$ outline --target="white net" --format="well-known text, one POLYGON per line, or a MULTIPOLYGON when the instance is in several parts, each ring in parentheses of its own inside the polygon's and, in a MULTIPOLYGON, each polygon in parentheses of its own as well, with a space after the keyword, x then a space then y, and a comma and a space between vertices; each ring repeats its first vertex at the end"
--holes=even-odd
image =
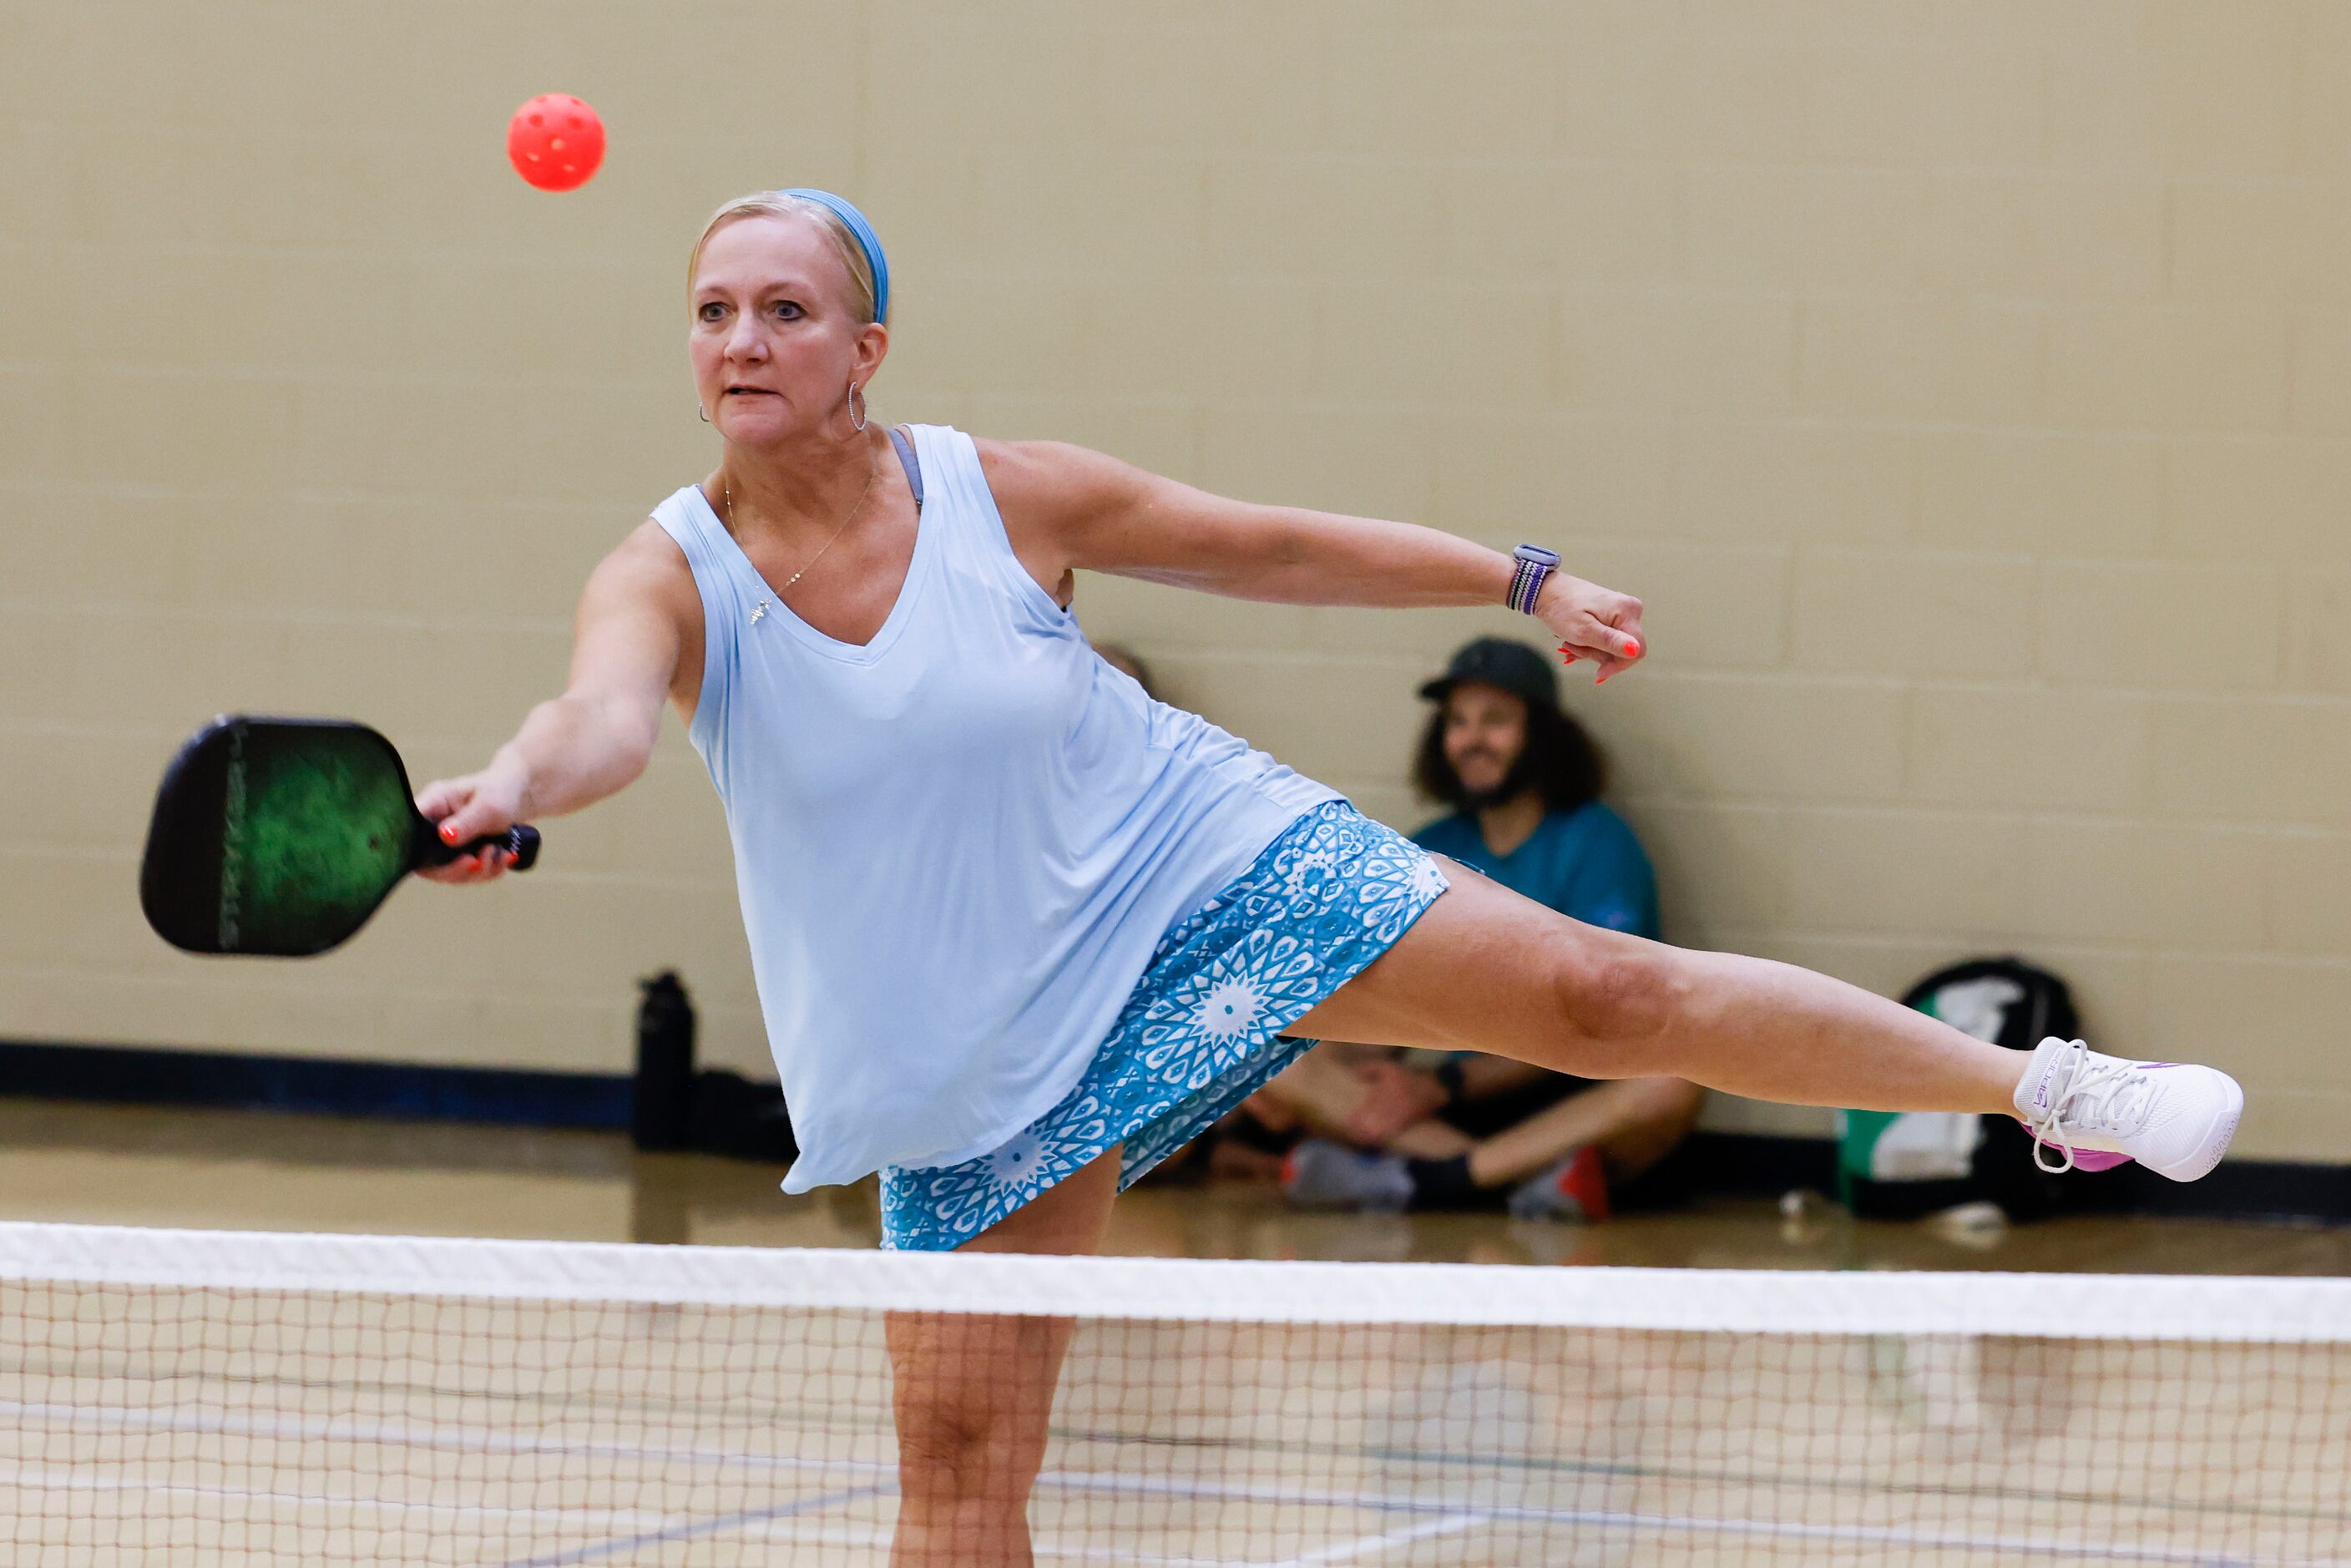
POLYGON ((2207 1564, 2351 1563, 2351 1281, 1068 1260, 183 1232, 0 1224, 0 1554, 9 1563, 972 1563, 1013 1561, 1218 1564, 1990 1563, 2051 1560, 2207 1564))

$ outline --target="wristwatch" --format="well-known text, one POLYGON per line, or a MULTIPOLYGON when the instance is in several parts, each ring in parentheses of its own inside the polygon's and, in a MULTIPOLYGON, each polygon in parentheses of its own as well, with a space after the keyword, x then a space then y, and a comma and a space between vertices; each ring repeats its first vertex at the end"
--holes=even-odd
POLYGON ((1561 557, 1556 551, 1528 544, 1520 544, 1513 552, 1516 568, 1506 601, 1510 608, 1523 613, 1534 613, 1543 582, 1560 564, 1561 557))

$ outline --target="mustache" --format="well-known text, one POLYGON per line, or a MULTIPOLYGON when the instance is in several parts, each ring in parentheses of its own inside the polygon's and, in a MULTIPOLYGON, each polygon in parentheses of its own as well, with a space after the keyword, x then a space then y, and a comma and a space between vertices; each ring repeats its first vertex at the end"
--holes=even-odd
POLYGON ((1468 788, 1459 778, 1461 765, 1481 756, 1499 766, 1503 761, 1499 754, 1482 747, 1463 753, 1459 760, 1453 763, 1457 790, 1457 803, 1460 808, 1475 811, 1499 806, 1519 796, 1532 785, 1535 771, 1529 750, 1522 750, 1508 762, 1500 778, 1491 787, 1480 789, 1468 788))

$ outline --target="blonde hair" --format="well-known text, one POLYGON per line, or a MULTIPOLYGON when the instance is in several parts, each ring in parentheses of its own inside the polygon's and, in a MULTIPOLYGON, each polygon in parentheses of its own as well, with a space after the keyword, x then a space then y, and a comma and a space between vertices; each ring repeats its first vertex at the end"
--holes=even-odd
POLYGON ((851 281, 851 305, 861 325, 876 321, 874 277, 861 245, 844 220, 825 204, 776 191, 752 193, 723 204, 710 217, 690 253, 687 280, 690 291, 698 271, 700 258, 709 240, 720 229, 736 221, 755 216, 806 216, 817 222, 828 236, 851 281))

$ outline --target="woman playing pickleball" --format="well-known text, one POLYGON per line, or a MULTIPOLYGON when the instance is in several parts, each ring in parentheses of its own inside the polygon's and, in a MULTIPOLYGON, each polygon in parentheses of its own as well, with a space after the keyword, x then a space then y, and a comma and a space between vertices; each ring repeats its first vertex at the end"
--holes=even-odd
MULTIPOLYGON (((1608 677, 1645 656, 1641 602, 1570 575, 1533 546, 1509 556, 1426 528, 1225 499, 1078 447, 870 423, 864 396, 889 348, 887 260, 863 216, 829 193, 780 191, 730 202, 711 219, 689 259, 689 354, 702 413, 724 442, 717 467, 663 502, 593 572, 581 597, 570 680, 479 773, 427 787, 419 804, 453 841, 580 809, 625 787, 648 763, 665 701, 679 712, 725 805, 767 1030, 803 1152, 784 1185, 795 1193, 880 1172, 885 1247, 1083 1253, 1096 1249, 1116 1192, 1249 1094, 1319 1038, 1490 1052, 1591 1079, 1667 1074, 1740 1095, 1802 1104, 2022 1115, 2061 1166, 2135 1157, 2179 1180, 2200 1177, 2224 1152, 2242 1102, 2233 1080, 2204 1067, 2132 1063, 2053 1039, 2030 1054, 2001 1050, 1846 984, 1777 962, 1674 948, 1576 923, 1419 849, 1321 786, 1194 716, 1155 702, 1091 651, 1068 607, 1081 568, 1270 602, 1409 608, 1509 602, 1608 677)), ((898 1316, 889 1326, 902 1460, 898 1563, 1029 1562, 1025 1514, 1069 1324, 1054 1319, 898 1316)), ((487 881, 505 868, 496 855, 439 873, 444 881, 487 881)))

